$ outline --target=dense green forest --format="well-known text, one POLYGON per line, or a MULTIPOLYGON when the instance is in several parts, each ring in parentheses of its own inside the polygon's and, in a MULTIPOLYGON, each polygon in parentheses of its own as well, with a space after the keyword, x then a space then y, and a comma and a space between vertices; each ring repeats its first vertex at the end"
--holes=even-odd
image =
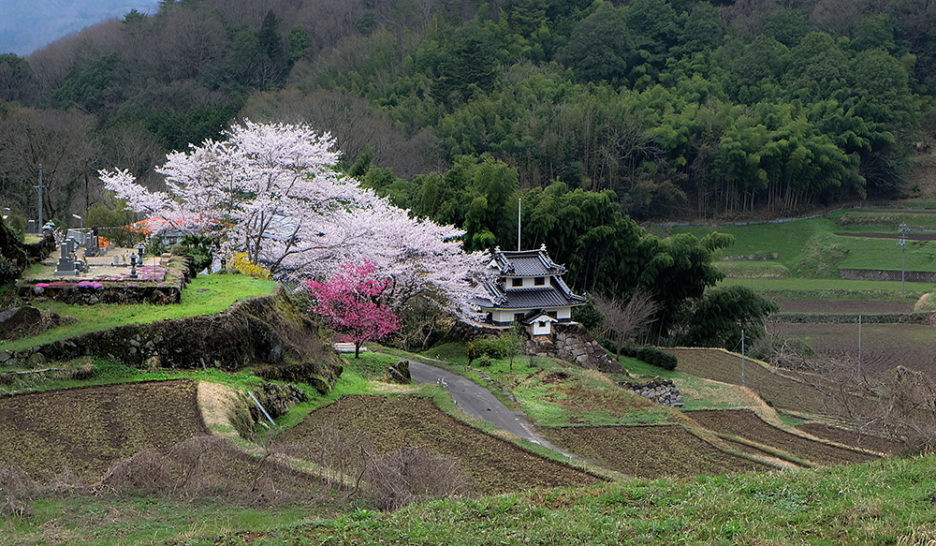
MULTIPOLYGON (((168 151, 213 137, 233 119, 305 121, 336 136, 346 158, 340 168, 417 214, 465 228, 467 249, 514 245, 518 196, 522 196, 525 247, 546 244, 558 261, 569 264, 575 288, 619 293, 638 283, 659 294, 668 280, 645 264, 663 253, 688 270, 707 262, 709 252, 723 243, 656 239, 645 235, 633 219, 793 214, 822 205, 907 195, 906 164, 915 143, 931 140, 936 122, 936 5, 922 0, 633 0, 622 2, 571 0, 321 0, 179 0, 164 0, 155 14, 130 13, 54 43, 26 57, 0 55, 0 190, 6 205, 24 214, 34 205, 37 165, 45 168, 45 217, 64 219, 76 212, 102 219, 109 204, 95 177, 98 168, 120 166, 152 185, 159 184, 153 170, 168 151)), ((699 275, 701 286, 713 282, 707 269, 699 275)))

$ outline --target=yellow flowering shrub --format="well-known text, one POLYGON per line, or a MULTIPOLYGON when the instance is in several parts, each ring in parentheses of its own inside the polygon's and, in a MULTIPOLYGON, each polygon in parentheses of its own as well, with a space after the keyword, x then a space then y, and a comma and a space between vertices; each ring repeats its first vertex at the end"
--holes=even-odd
POLYGON ((234 271, 257 278, 270 280, 272 277, 270 270, 260 265, 255 264, 248 259, 246 252, 237 252, 234 256, 228 267, 234 271))

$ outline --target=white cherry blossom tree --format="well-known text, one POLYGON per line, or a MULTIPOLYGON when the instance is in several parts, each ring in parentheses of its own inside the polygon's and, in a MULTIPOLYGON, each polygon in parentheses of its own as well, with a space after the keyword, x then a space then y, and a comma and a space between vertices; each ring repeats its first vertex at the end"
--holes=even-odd
POLYGON ((150 191, 136 183, 134 177, 124 170, 100 171, 101 180, 136 212, 165 218, 164 226, 197 229, 213 224, 223 231, 223 245, 229 251, 244 251, 252 262, 265 264, 274 274, 305 278, 327 277, 343 263, 368 260, 393 281, 386 294, 393 305, 402 305, 416 295, 430 295, 461 316, 472 313, 467 302, 475 292, 475 281, 483 272, 484 257, 479 253, 464 253, 459 242, 462 230, 416 219, 332 168, 339 158, 330 135, 318 133, 307 125, 257 124, 246 120, 224 132, 225 140, 209 140, 186 151, 169 153, 166 163, 156 170, 165 179, 166 191, 150 191))

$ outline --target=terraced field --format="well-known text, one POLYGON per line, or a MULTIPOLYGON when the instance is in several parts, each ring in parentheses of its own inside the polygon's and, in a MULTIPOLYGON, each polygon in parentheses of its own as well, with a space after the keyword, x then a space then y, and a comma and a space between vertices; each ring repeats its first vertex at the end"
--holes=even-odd
POLYGON ((677 356, 679 371, 722 382, 747 386, 775 407, 821 415, 846 415, 844 396, 855 407, 864 407, 868 401, 840 392, 836 385, 828 385, 820 376, 804 373, 795 373, 778 369, 756 360, 745 359, 742 379, 742 359, 740 355, 720 349, 698 348, 665 348, 664 350, 677 356))
POLYGON ((431 399, 417 396, 375 396, 353 395, 343 397, 336 402, 312 412, 303 422, 277 437, 278 445, 295 445, 304 447, 309 454, 321 453, 335 445, 333 439, 340 438, 338 447, 350 456, 336 458, 324 457, 323 462, 330 465, 345 464, 354 472, 363 464, 359 454, 366 452, 381 455, 401 448, 423 446, 442 456, 457 459, 478 494, 492 494, 536 487, 549 487, 594 484, 602 479, 570 466, 536 455, 508 442, 482 432, 449 416, 440 410, 431 399))
POLYGON ((902 444, 868 434, 861 434, 855 431, 817 423, 808 423, 796 426, 797 429, 822 439, 892 455, 900 453, 902 449, 902 444))
MULTIPOLYGON (((877 374, 901 365, 924 372, 936 378, 936 336, 933 335, 934 327, 930 325, 902 324, 864 324, 862 328, 862 367, 865 373, 877 374)), ((832 358, 857 360, 858 328, 856 324, 777 324, 775 329, 778 333, 804 339, 816 352, 832 358)))
POLYGON ((177 380, 76 388, 0 398, 0 421, 4 430, 0 436, 0 464, 19 466, 35 480, 48 481, 61 474, 74 473, 80 480, 93 481, 100 477, 112 464, 147 448, 165 452, 178 443, 207 432, 196 402, 196 382, 189 380, 177 380))
POLYGON ((614 470, 630 475, 647 478, 666 476, 684 477, 750 471, 769 470, 768 466, 737 455, 726 452, 699 438, 680 425, 647 425, 643 426, 559 427, 549 428, 544 431, 551 442, 567 447, 577 455, 614 470))
POLYGON ((843 464, 871 460, 874 456, 866 453, 834 446, 792 434, 766 423, 750 410, 700 410, 685 413, 703 427, 720 433, 744 439, 784 451, 799 459, 818 464, 843 464))

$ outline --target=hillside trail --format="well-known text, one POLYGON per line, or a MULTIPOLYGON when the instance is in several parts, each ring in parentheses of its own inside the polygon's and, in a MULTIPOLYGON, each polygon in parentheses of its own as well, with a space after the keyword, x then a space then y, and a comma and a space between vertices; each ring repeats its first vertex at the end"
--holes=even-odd
POLYGON ((441 368, 409 359, 409 368, 412 379, 418 382, 443 384, 448 390, 459 409, 469 416, 481 419, 501 429, 562 454, 567 457, 576 458, 574 455, 567 453, 550 443, 536 431, 533 425, 522 411, 510 409, 496 398, 490 391, 465 377, 441 368))

